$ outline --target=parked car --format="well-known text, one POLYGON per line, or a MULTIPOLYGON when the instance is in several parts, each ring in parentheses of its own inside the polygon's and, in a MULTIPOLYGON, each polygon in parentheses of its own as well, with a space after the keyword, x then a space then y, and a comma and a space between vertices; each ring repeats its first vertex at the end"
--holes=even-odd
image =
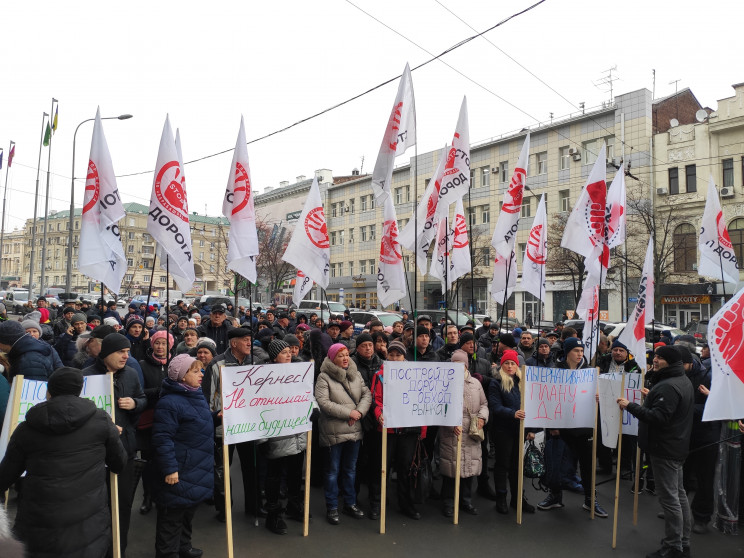
MULTIPOLYGON (((650 324, 645 327, 646 348, 649 349, 653 348, 653 344, 659 341, 662 331, 670 331, 674 337, 684 334, 682 330, 663 324, 655 323, 653 329, 650 324)), ((626 323, 617 323, 614 327, 607 335, 613 339, 617 339, 627 325, 626 323)))
POLYGON ((708 328, 709 320, 705 319, 706 320, 693 321, 688 324, 683 328, 685 333, 694 336, 696 340, 697 345, 701 346, 707 343, 707 332, 708 328))
POLYGON ((8 291, 4 300, 7 312, 14 314, 25 314, 31 311, 32 309, 29 305, 29 294, 28 290, 14 290, 12 291, 8 291))
POLYGON ((351 320, 354 325, 354 334, 360 334, 369 322, 376 319, 381 321, 384 326, 391 326, 396 322, 402 320, 401 315, 389 312, 372 310, 350 310, 351 320))
POLYGON ((309 300, 306 299, 301 301, 297 309, 297 314, 304 314, 309 317, 310 314, 314 312, 320 316, 325 324, 328 322, 331 314, 343 314, 349 308, 343 303, 331 301, 309 300))
MULTIPOLYGON (((430 316, 432 323, 435 328, 439 327, 441 318, 447 316, 447 324, 454 324, 458 326, 458 328, 463 326, 471 319, 475 324, 476 329, 482 325, 482 323, 478 318, 473 319, 471 315, 454 309, 447 309, 446 311, 443 309, 419 309, 417 312, 417 316, 426 315, 430 316)), ((409 318, 413 320, 413 314, 409 312, 409 318)))
MULTIPOLYGON (((564 327, 570 327, 576 330, 579 338, 581 338, 583 333, 584 324, 584 320, 572 319, 564 321, 564 327)), ((606 335, 609 335, 611 331, 615 328, 617 324, 607 322, 599 321, 600 331, 606 335)))

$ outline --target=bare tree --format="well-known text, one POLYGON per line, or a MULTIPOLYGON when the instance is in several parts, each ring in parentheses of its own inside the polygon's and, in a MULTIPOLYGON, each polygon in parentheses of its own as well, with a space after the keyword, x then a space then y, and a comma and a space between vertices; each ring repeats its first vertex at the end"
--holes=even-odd
POLYGON ((585 272, 584 256, 560 246, 569 214, 564 212, 556 214, 549 220, 548 231, 548 248, 547 273, 555 275, 566 276, 571 278, 574 301, 574 308, 578 303, 582 294, 585 272))
POLYGON ((257 271, 257 282, 265 286, 272 295, 279 290, 283 282, 292 278, 295 274, 295 267, 281 259, 289 242, 289 235, 284 233, 285 229, 277 225, 271 224, 259 217, 256 222, 259 245, 259 255, 256 263, 257 271))

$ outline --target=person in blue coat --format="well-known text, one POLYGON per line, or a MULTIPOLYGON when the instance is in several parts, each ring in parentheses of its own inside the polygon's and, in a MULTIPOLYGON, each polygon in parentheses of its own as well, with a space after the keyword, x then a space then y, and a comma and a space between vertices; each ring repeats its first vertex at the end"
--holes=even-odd
POLYGON ((155 408, 153 423, 152 443, 159 472, 159 484, 155 496, 157 507, 157 518, 155 547, 157 558, 196 558, 202 555, 202 550, 193 548, 191 540, 193 518, 199 504, 213 496, 214 470, 213 441, 215 413, 211 412, 201 389, 203 374, 202 363, 186 353, 172 358, 168 368, 168 377, 163 380, 160 396, 155 408))
POLYGON ((0 322, 0 350, 7 354, 10 367, 5 376, 11 383, 14 376, 21 374, 27 379, 42 381, 47 381, 53 371, 64 366, 57 352, 48 344, 43 341, 35 339, 25 331, 20 322, 14 321, 0 322))

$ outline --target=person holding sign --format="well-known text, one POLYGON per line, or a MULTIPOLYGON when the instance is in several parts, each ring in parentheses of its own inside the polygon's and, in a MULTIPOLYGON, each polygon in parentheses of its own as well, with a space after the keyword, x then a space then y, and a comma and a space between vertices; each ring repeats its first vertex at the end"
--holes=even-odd
POLYGON ((369 410, 371 405, 371 394, 356 366, 350 358, 347 347, 337 342, 329 348, 328 355, 323 361, 315 389, 315 397, 321 412, 319 423, 320 429, 320 444, 324 457, 324 483, 328 523, 335 525, 339 524, 338 503, 338 493, 340 484, 344 500, 343 512, 356 519, 364 519, 364 513, 356 504, 355 478, 356 474, 356 463, 363 435, 361 420, 369 410))
POLYGON ((119 431, 105 411, 97 408, 93 401, 79 397, 84 383, 80 370, 64 367, 57 370, 50 376, 47 387, 47 400, 29 409, 25 421, 18 426, 11 437, 5 456, 0 466, 0 492, 4 492, 26 472, 19 498, 14 533, 26 544, 27 556, 105 556, 111 545, 111 517, 107 503, 106 466, 114 473, 122 473, 127 462, 127 454, 120 440, 119 431))
POLYGON ((465 366, 462 418, 462 427, 439 427, 440 447, 440 470, 442 474, 442 496, 444 503, 444 515, 451 518, 454 514, 455 481, 457 454, 457 438, 466 432, 461 444, 460 497, 459 508, 471 515, 477 515, 478 511, 472 504, 473 480, 480 475, 483 466, 481 443, 483 439, 483 429, 489 417, 488 404, 481 383, 470 375, 467 365, 469 358, 464 350, 455 350, 452 355, 451 362, 462 362, 465 366), (478 434, 469 434, 473 430, 471 422, 476 421, 478 434))
MULTIPOLYGON (((499 514, 508 514, 506 499, 508 481, 511 498, 510 507, 516 510, 518 501, 518 461, 523 442, 519 438, 520 424, 525 418, 525 411, 521 409, 520 377, 518 373, 518 354, 512 350, 506 350, 502 356, 500 369, 489 385, 488 402, 491 415, 491 434, 496 450, 496 457, 494 475, 497 494, 496 509, 499 514)), ((535 509, 522 494, 523 502, 522 508, 525 513, 534 513, 535 509)), ((534 440, 535 434, 529 431, 526 436, 528 440, 534 440)))
POLYGON ((159 472, 159 481, 155 496, 157 507, 157 518, 155 548, 157 558, 197 558, 204 553, 199 549, 193 548, 191 543, 192 523, 196 510, 200 503, 212 497, 214 485, 213 435, 218 413, 211 412, 201 390, 203 376, 202 363, 189 355, 184 354, 173 357, 168 367, 168 377, 162 380, 160 396, 155 408, 152 432, 152 444, 159 472))

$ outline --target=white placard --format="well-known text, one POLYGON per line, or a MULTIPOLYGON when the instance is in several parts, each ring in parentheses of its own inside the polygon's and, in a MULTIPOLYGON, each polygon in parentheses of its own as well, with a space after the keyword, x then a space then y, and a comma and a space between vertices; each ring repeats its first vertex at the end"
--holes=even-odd
POLYGON ((620 396, 622 387, 620 379, 616 379, 606 374, 599 376, 598 382, 602 443, 605 447, 612 448, 616 448, 617 446, 620 428, 620 409, 617 404, 617 400, 620 396))
POLYGON ((453 427, 462 425, 462 417, 465 367, 463 363, 438 362, 384 361, 383 393, 383 414, 386 426, 393 428, 439 425, 453 427))
POLYGON ((555 429, 560 428, 593 428, 595 417, 596 368, 577 369, 575 370, 539 367, 526 367, 524 387, 525 393, 525 426, 531 427, 555 429))
MULTIPOLYGON (((641 399, 642 377, 641 373, 625 373, 625 391, 622 396, 630 402, 641 404, 641 399)), ((637 436, 639 420, 625 409, 623 412, 622 430, 624 435, 630 435, 637 436)), ((621 381, 621 373, 610 373, 601 375, 621 381)))
POLYGON ((310 417, 314 404, 313 390, 314 386, 313 363, 300 363, 233 366, 221 367, 223 408, 223 428, 225 445, 260 439, 278 437, 311 431, 310 417))

